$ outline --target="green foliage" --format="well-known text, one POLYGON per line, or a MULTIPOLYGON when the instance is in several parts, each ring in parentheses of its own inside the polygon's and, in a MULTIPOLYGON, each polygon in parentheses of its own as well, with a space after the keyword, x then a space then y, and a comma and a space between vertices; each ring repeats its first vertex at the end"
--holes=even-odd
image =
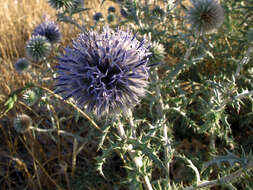
MULTIPOLYGON (((252 1, 220 1, 225 11, 225 20, 217 32, 208 34, 196 35, 186 23, 185 12, 190 8, 184 5, 182 1, 176 1, 176 5, 169 1, 159 1, 153 4, 149 1, 126 0, 118 2, 121 10, 121 17, 117 13, 110 13, 111 18, 105 19, 100 22, 86 23, 82 18, 82 14, 86 14, 89 9, 79 6, 74 9, 67 9, 57 10, 57 17, 58 21, 73 25, 83 32, 87 32, 90 28, 100 30, 102 25, 108 25, 112 28, 125 27, 134 32, 139 40, 144 37, 150 41, 152 55, 149 63, 150 84, 145 98, 127 115, 116 115, 112 118, 103 118, 96 120, 82 112, 82 108, 75 105, 74 99, 63 103, 60 97, 44 88, 39 87, 41 93, 35 92, 39 97, 33 102, 33 94, 27 95, 27 105, 35 114, 40 119, 37 123, 37 128, 33 129, 33 138, 43 138, 36 133, 46 133, 54 143, 58 144, 59 156, 62 148, 72 156, 71 160, 67 160, 72 170, 71 184, 66 177, 70 173, 67 169, 62 187, 69 185, 75 189, 103 189, 97 183, 111 183, 104 188, 118 189, 122 188, 142 190, 147 183, 144 179, 148 178, 153 188, 158 190, 169 189, 195 189, 199 185, 211 181, 222 189, 252 189, 252 153, 253 91, 252 48, 250 43, 253 24, 252 9, 252 1), (91 131, 91 123, 101 127, 91 131), (73 144, 72 139, 84 144, 80 146, 73 144), (70 151, 62 147, 72 144, 70 151), (74 166, 78 167, 78 172, 74 175, 74 166), (222 167, 217 170, 215 164, 222 167), (240 146, 248 153, 241 151, 240 146), (61 143, 65 137, 67 142, 61 143), (202 166, 204 171, 198 172, 202 166), (86 148, 92 143, 91 149, 86 148), (234 175, 238 170, 240 175, 234 175)), ((28 89, 34 90, 35 85, 27 85, 26 87, 12 92, 4 103, 0 118, 6 116, 19 103, 19 94, 26 94, 28 89)), ((57 76, 53 65, 55 61, 48 58, 48 62, 44 61, 47 72, 33 77, 43 86, 52 86, 42 75, 57 76)), ((60 49, 55 49, 57 55, 61 54, 60 49)), ((49 175, 55 175, 53 168, 49 175)), ((105 1, 101 0, 101 6, 105 5, 105 1)))

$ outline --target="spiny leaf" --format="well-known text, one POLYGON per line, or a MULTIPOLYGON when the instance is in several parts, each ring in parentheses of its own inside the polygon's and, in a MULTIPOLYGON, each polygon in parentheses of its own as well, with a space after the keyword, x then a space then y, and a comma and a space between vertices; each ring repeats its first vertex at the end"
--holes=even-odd
POLYGON ((166 172, 166 168, 162 162, 158 157, 158 156, 154 154, 154 150, 148 147, 147 144, 142 143, 135 140, 129 140, 130 143, 134 145, 134 149, 137 150, 141 150, 143 154, 144 154, 150 158, 160 169, 164 169, 166 172))
POLYGON ((0 113, 0 118, 2 117, 10 111, 14 106, 17 101, 17 95, 22 93, 26 90, 32 87, 33 87, 35 86, 31 83, 27 83, 24 88, 21 88, 14 91, 10 94, 8 99, 7 100, 4 104, 5 110, 0 113))
POLYGON ((203 169, 205 169, 211 165, 213 164, 217 164, 218 166, 222 164, 220 163, 227 162, 232 166, 236 163, 242 164, 244 163, 243 160, 232 153, 230 152, 228 152, 227 155, 223 156, 218 156, 216 157, 212 160, 204 164, 203 169))
POLYGON ((106 127, 103 131, 103 133, 101 137, 98 145, 98 149, 97 150, 101 149, 103 145, 105 139, 108 133, 111 126, 110 125, 106 127))
POLYGON ((112 145, 108 148, 105 150, 103 150, 103 154, 100 156, 96 157, 97 162, 96 165, 96 170, 104 177, 105 177, 103 171, 103 165, 106 161, 106 160, 111 154, 114 150, 119 149, 121 149, 118 147, 121 147, 117 144, 114 144, 112 145))

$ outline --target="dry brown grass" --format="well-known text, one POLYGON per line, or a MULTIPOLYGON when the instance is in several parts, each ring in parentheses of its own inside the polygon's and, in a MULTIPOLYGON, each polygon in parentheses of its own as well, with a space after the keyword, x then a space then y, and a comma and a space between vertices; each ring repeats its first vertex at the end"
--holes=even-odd
MULTIPOLYGON (((28 74, 19 74, 15 72, 13 66, 17 59, 25 56, 24 49, 25 44, 35 27, 44 20, 45 14, 52 20, 56 20, 55 10, 49 6, 47 0, 14 0, 8 1, 4 0, 0 0, 0 35, 0 72, 1 76, 0 81, 0 94, 5 96, 9 94, 13 90, 23 86, 26 82, 31 81, 32 77, 28 74)), ((98 0, 91 0, 89 1, 85 1, 87 8, 92 8, 88 12, 84 12, 83 15, 88 23, 92 22, 91 18, 94 13, 98 11, 103 13, 106 17, 107 13, 107 7, 113 3, 108 1, 101 7, 98 0)), ((61 46, 63 47, 70 42, 72 38, 76 36, 79 31, 76 29, 65 24, 61 24, 61 29, 63 37, 61 46)))
POLYGON ((0 85, 0 94, 8 95, 12 90, 22 86, 27 82, 31 80, 31 77, 28 75, 21 75, 15 72, 13 65, 17 59, 24 56, 24 45, 30 36, 31 32, 36 25, 41 22, 43 14, 54 15, 55 11, 48 6, 47 1, 41 0, 14 0, 12 1, 0 0, 1 5, 0 8, 0 34, 0 51, 1 59, 0 70, 1 74, 0 85))
POLYGON ((56 13, 48 4, 46 0, 14 0, 12 1, 0 0, 1 5, 0 10, 0 34, 1 32, 0 40, 1 44, 0 45, 1 55, 3 59, 11 58, 17 58, 24 55, 24 45, 31 33, 31 32, 36 25, 41 22, 42 16, 46 14, 52 16, 56 13))

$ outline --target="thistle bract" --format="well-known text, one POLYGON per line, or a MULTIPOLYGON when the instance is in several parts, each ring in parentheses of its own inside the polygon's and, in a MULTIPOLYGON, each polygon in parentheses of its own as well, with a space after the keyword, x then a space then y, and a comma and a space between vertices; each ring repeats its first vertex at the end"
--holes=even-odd
POLYGON ((46 37, 39 35, 35 35, 37 36, 32 36, 30 40, 26 43, 26 47, 25 48, 27 57, 31 60, 37 62, 38 62, 49 56, 52 48, 51 45, 51 44, 46 38, 46 37))
POLYGON ((97 22, 101 19, 103 18, 103 17, 102 13, 98 12, 93 15, 93 19, 97 22))
POLYGON ((80 34, 78 38, 73 41, 73 48, 69 47, 65 49, 65 53, 59 59, 58 72, 58 76, 56 79, 56 93, 61 93, 65 99, 73 97, 81 107, 85 105, 87 112, 95 112, 97 116, 109 115, 125 111, 132 107, 139 102, 139 98, 144 96, 145 94, 148 83, 148 69, 147 65, 150 55, 148 46, 144 39, 140 41, 128 31, 124 31, 119 29, 115 31, 107 27, 106 26, 100 34, 95 31, 91 31, 87 33, 80 34))
POLYGON ((152 11, 152 14, 156 16, 163 17, 165 14, 164 10, 161 8, 159 7, 161 6, 155 6, 152 11))
POLYGON ((109 24, 110 23, 114 21, 115 19, 115 15, 114 14, 110 14, 107 16, 107 20, 109 24))
POLYGON ((137 8, 136 2, 135 2, 131 0, 129 0, 125 1, 125 2, 121 4, 120 12, 121 16, 125 18, 130 20, 134 20, 136 16, 137 8))
POLYGON ((55 22, 51 21, 46 21, 42 23, 37 26, 34 30, 33 35, 39 35, 44 36, 52 43, 56 43, 60 41, 61 36, 60 31, 58 26, 55 22))
POLYGON ((115 7, 114 6, 110 6, 108 9, 108 13, 110 14, 111 13, 115 13, 116 11, 115 7))
POLYGON ((48 0, 49 3, 51 7, 55 8, 56 9, 68 9, 72 7, 74 2, 77 0, 48 0))
POLYGON ((20 58, 20 60, 19 58, 15 64, 15 66, 14 66, 16 71, 19 72, 23 72, 27 70, 29 66, 29 61, 25 58, 20 58))
POLYGON ((190 7, 190 8, 187 13, 187 17, 188 21, 191 25, 192 28, 199 34, 209 33, 218 28, 221 26, 224 20, 224 13, 223 9, 220 4, 217 3, 216 0, 193 0, 192 3, 193 7, 190 7))
POLYGON ((22 133, 26 132, 29 128, 30 127, 32 126, 32 120, 28 115, 24 114, 19 114, 21 115, 17 115, 15 119, 14 118, 13 126, 16 131, 20 133, 22 133))
POLYGON ((26 105, 31 106, 35 104, 39 99, 40 97, 39 90, 35 88, 31 88, 33 89, 30 89, 25 92, 24 93, 22 97, 23 97, 23 100, 26 105))
POLYGON ((162 63, 164 59, 165 55, 165 50, 163 45, 157 42, 153 42, 151 46, 150 51, 152 52, 152 56, 150 58, 150 62, 154 64, 157 63, 162 63))

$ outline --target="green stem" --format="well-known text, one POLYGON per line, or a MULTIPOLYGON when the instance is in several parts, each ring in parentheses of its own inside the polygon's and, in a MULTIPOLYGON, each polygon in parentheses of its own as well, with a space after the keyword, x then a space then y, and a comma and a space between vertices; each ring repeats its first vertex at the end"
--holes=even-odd
MULTIPOLYGON (((131 158, 134 162, 137 168, 141 168, 143 166, 143 162, 141 157, 137 155, 137 153, 133 148, 133 146, 129 146, 128 149, 128 154, 129 154, 131 158)), ((119 120, 119 125, 117 127, 118 133, 122 140, 126 140, 127 138, 123 125, 119 120)), ((153 190, 149 179, 148 176, 144 176, 144 182, 148 190, 153 190)))
MULTIPOLYGON (((163 128, 161 129, 163 129, 164 147, 165 155, 164 153, 164 158, 167 171, 167 181, 169 181, 170 165, 170 154, 171 150, 172 150, 170 146, 170 142, 168 138, 168 127, 164 122, 163 128)), ((158 104, 157 105, 156 109, 158 113, 159 118, 162 119, 166 119, 163 117, 165 117, 163 112, 164 108, 164 105, 161 93, 160 86, 158 83, 156 86, 156 95, 158 104)), ((158 82, 159 80, 159 78, 158 73, 156 68, 154 72, 155 81, 158 82)))

